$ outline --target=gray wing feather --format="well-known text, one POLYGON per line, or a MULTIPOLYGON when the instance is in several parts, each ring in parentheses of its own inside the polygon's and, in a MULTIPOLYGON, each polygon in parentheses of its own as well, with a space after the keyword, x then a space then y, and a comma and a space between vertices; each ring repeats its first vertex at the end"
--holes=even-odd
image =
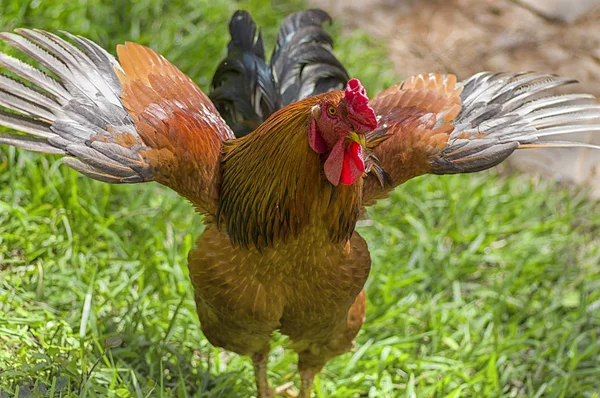
POLYGON ((0 39, 5 42, 24 53, 30 56, 56 75, 64 81, 68 81, 68 79, 72 78, 72 75, 63 62, 48 52, 43 50, 38 46, 34 44, 22 36, 13 33, 3 32, 0 35, 0 39))
POLYGON ((0 106, 13 111, 18 112, 26 116, 48 120, 52 120, 54 116, 50 111, 34 104, 9 93, 4 91, 0 91, 0 106))
POLYGON ((69 96, 69 93, 56 81, 42 72, 19 60, 4 53, 0 53, 0 66, 5 68, 15 74, 29 82, 38 86, 56 97, 59 102, 66 100, 69 96))
MULTIPOLYGON (((0 124, 11 129, 18 130, 38 137, 49 138, 55 136, 46 123, 41 122, 6 112, 0 110, 0 124)), ((22 135, 17 137, 23 137, 22 135)))
POLYGON ((59 154, 64 155, 65 151, 61 149, 55 147, 48 143, 46 140, 33 137, 21 136, 13 134, 0 133, 0 142, 6 144, 31 151, 53 154, 59 154))
POLYGON ((139 176, 135 175, 131 177, 125 177, 125 178, 109 174, 104 173, 103 170, 92 166, 76 158, 71 157, 63 158, 63 163, 83 174, 86 176, 103 182, 115 184, 128 183, 135 183, 139 182, 139 176))
POLYGON ((152 180, 151 171, 140 154, 146 147, 136 131, 134 122, 120 99, 122 88, 115 70, 122 70, 116 59, 94 43, 86 39, 65 33, 74 43, 69 42, 54 34, 38 30, 18 29, 16 33, 0 33, 0 39, 32 58, 54 75, 58 80, 31 65, 0 52, 0 67, 22 79, 21 81, 0 73, 0 109, 0 125, 29 134, 29 135, 0 133, 0 143, 40 152, 70 155, 63 161, 68 165, 93 178, 112 183, 131 183, 152 180), (115 133, 127 134, 139 143, 132 148, 126 148, 115 142, 115 133))
POLYGON ((547 136, 564 135, 579 132, 600 132, 600 106, 593 95, 579 94, 551 95, 554 89, 577 82, 572 79, 561 78, 554 75, 528 72, 515 74, 482 72, 473 76, 459 84, 462 88, 461 98, 462 108, 454 123, 455 129, 450 135, 447 146, 432 158, 432 172, 436 174, 445 174, 475 172, 494 166, 506 159, 515 150, 521 148, 544 147, 575 147, 600 148, 591 144, 563 141, 555 141, 547 142, 539 139, 547 136))
POLYGON ((19 96, 24 99, 42 106, 52 111, 60 111, 60 106, 55 101, 48 98, 44 95, 34 90, 15 80, 0 74, 0 90, 10 94, 19 96))

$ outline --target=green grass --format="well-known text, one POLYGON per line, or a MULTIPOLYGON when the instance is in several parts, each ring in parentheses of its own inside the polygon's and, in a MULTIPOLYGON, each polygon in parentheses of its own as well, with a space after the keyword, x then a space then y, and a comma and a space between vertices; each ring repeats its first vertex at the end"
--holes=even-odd
MULTIPOLYGON (((367 320, 358 338, 357 350, 330 362, 316 383, 317 397, 598 397, 600 382, 600 204, 581 191, 520 175, 504 178, 492 171, 470 176, 424 177, 410 182, 372 209, 358 230, 369 240, 374 265, 367 288, 369 299, 367 320)), ((166 189, 150 183, 142 186, 111 186, 91 181, 60 165, 59 160, 2 147, 0 151, 0 397, 74 396, 97 397, 243 397, 254 394, 250 361, 209 346, 199 329, 185 257, 203 226, 191 206, 166 189)), ((262 0, 242 3, 174 0, 163 6, 159 0, 148 0, 124 7, 102 5, 99 0, 80 0, 57 5, 39 1, 28 7, 18 0, 6 0, 0 6, 0 26, 4 31, 21 26, 68 30, 88 36, 110 49, 126 39, 152 45, 205 88, 227 41, 227 20, 237 5, 250 9, 264 28, 271 44, 277 23, 285 13, 302 7, 298 1, 275 4, 262 0)), ((338 52, 353 74, 365 81, 372 92, 394 80, 381 48, 360 33, 339 38, 338 52)), ((269 369, 274 384, 296 378, 295 356, 278 345, 274 349, 269 369)))

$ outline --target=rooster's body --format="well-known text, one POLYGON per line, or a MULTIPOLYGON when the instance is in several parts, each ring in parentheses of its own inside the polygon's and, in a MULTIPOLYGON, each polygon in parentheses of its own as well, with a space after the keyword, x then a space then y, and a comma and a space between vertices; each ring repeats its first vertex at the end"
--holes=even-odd
MULTIPOLYGON (((310 113, 306 111, 317 103, 313 96, 277 113, 252 134, 236 140, 224 148, 222 187, 218 215, 221 225, 209 221, 206 229, 189 256, 190 274, 195 287, 197 307, 203 331, 211 343, 240 354, 253 356, 257 367, 266 364, 272 332, 278 329, 291 338, 294 349, 299 353, 299 372, 315 375, 327 360, 348 350, 364 319, 365 295, 359 295, 369 273, 370 259, 366 242, 357 234, 352 234, 360 209, 361 185, 333 187, 327 180, 321 181, 320 155, 312 151, 306 144, 306 127, 310 113), (307 165, 299 170, 290 170, 290 165, 307 165), (331 210, 342 204, 340 212, 331 210), (295 112, 299 117, 288 119, 295 112), (276 223, 279 218, 286 223, 276 223)), ((259 383, 260 395, 268 395, 267 385, 259 383)), ((340 97, 338 92, 320 95, 340 97)))
POLYGON ((131 43, 118 47, 118 61, 89 40, 69 35, 69 41, 47 32, 21 29, 18 34, 2 33, 0 38, 34 58, 58 79, 0 52, 0 65, 21 79, 0 76, 0 124, 26 134, 0 133, 0 143, 41 152, 65 155, 66 164, 92 178, 111 183, 160 182, 187 198, 204 217, 205 231, 188 257, 201 328, 212 344, 253 358, 259 396, 270 396, 266 369, 271 333, 278 329, 291 338, 293 349, 299 353, 300 395, 308 398, 314 377, 329 359, 349 349, 364 319, 365 295, 362 291, 371 266, 367 244, 353 229, 365 208, 410 178, 429 173, 442 174, 475 172, 495 166, 521 147, 586 145, 573 143, 544 143, 538 138, 579 131, 600 131, 600 126, 586 123, 600 120, 600 109, 591 95, 547 96, 548 90, 572 81, 541 74, 479 74, 459 84, 453 75, 420 75, 393 86, 369 101, 361 84, 355 78, 346 83, 347 73, 331 53, 331 40, 320 27, 329 17, 319 10, 290 16, 283 27, 273 57, 267 67, 260 35, 247 13, 237 13, 230 25, 233 37, 227 58, 214 78, 212 96, 216 106, 190 79, 153 50, 131 43), (247 33, 236 39, 235 32, 247 33))
POLYGON ((359 295, 370 270, 370 258, 365 241, 357 233, 346 243, 321 245, 328 239, 328 231, 321 225, 309 225, 297 238, 285 243, 280 242, 260 252, 254 248, 244 252, 232 247, 228 237, 213 226, 208 227, 189 256, 189 263, 196 294, 197 309, 204 334, 212 344, 243 355, 260 356, 266 361, 272 332, 279 330, 290 337, 294 348, 299 354, 299 371, 318 372, 329 359, 348 350, 363 321, 365 306, 365 294, 359 295))

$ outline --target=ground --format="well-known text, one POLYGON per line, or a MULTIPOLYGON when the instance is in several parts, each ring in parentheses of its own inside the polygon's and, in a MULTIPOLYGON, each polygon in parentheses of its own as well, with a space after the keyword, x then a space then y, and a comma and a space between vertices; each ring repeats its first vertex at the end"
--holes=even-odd
MULTIPOLYGON (((598 397, 600 356, 600 204, 583 189, 560 185, 554 181, 520 174, 505 177, 495 170, 469 176, 421 177, 397 189, 390 199, 377 204, 358 228, 370 244, 374 267, 366 289, 369 298, 367 320, 357 340, 357 349, 331 362, 316 382, 316 397, 598 397)), ((90 181, 61 165, 58 159, 1 148, 0 157, 0 397, 54 396, 73 397, 247 397, 254 393, 250 360, 211 347, 199 330, 185 258, 202 226, 190 205, 159 185, 112 186, 90 181)), ((235 7, 248 8, 265 28, 268 42, 272 44, 275 26, 285 13, 303 6, 300 2, 271 3, 264 0, 234 3, 222 0, 193 2, 149 0, 132 5, 103 5, 98 1, 23 3, 13 0, 0 5, 0 25, 5 31, 20 26, 70 30, 88 36, 110 49, 126 39, 148 44, 163 53, 205 88, 227 42, 226 24, 235 7)), ((338 52, 353 74, 365 82, 371 94, 398 79, 385 56, 385 48, 359 31, 351 33, 335 28, 338 52)), ((295 379, 295 356, 282 348, 286 341, 276 336, 269 372, 274 384, 295 379)))

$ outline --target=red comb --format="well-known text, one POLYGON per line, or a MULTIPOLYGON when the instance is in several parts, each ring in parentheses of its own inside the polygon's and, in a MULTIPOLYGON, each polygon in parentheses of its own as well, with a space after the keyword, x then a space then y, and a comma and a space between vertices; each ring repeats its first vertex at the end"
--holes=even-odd
POLYGON ((358 79, 352 79, 348 81, 345 91, 345 98, 348 111, 348 115, 351 120, 360 126, 356 126, 359 133, 365 133, 374 130, 378 124, 374 110, 369 105, 369 99, 365 89, 358 79))

